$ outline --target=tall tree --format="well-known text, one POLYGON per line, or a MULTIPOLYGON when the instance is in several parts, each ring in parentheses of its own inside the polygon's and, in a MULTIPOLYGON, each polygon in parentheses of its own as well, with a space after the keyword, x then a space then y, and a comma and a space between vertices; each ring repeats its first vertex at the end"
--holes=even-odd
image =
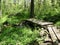
POLYGON ((30 11, 30 18, 33 18, 34 16, 34 0, 31 0, 30 11))

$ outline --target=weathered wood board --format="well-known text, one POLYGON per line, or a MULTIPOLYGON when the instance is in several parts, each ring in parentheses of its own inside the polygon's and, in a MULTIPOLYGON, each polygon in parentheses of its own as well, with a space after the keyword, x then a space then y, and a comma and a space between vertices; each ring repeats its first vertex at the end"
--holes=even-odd
POLYGON ((49 38, 48 33, 44 41, 45 42, 51 42, 53 41, 49 38))
POLYGON ((51 26, 48 26, 47 28, 51 37, 51 38, 54 43, 57 39, 55 35, 51 26))
POLYGON ((59 30, 55 27, 52 27, 55 34, 58 40, 60 41, 60 34, 59 30))
POLYGON ((38 24, 42 26, 47 25, 52 25, 54 23, 50 22, 46 22, 35 19, 28 19, 25 21, 30 21, 34 23, 38 24))

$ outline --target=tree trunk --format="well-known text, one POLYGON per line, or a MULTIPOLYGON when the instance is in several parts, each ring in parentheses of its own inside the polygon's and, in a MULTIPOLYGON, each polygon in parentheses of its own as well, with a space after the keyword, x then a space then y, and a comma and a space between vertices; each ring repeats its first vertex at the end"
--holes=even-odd
POLYGON ((34 0, 31 0, 31 3, 30 8, 31 6, 30 11, 30 18, 33 18, 34 16, 34 0))

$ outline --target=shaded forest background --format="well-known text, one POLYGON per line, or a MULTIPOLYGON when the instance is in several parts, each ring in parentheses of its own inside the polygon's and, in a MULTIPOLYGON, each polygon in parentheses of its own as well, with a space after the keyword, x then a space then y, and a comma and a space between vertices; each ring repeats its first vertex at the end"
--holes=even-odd
MULTIPOLYGON (((35 0, 37 1, 34 0, 34 12, 35 18, 48 21, 51 21, 55 23, 59 21, 60 13, 60 1, 58 0, 35 0)), ((19 15, 21 15, 18 17, 23 18, 27 18, 25 17, 29 18, 30 16, 30 9, 31 11, 30 6, 31 0, 19 0, 15 1, 17 0, 11 0, 13 1, 5 0, 7 1, 2 0, 1 3, 2 14, 3 16, 6 15, 13 15, 11 16, 16 15, 14 16, 19 15), (18 14, 19 13, 21 14, 18 14)))

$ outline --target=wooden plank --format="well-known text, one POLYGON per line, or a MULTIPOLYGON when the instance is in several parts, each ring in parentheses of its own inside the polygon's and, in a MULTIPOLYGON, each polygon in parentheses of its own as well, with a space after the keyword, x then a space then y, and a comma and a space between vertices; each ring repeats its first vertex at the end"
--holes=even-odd
POLYGON ((40 22, 42 23, 37 23, 44 26, 45 25, 51 25, 53 23, 49 22, 40 22))
POLYGON ((49 38, 48 33, 44 41, 45 42, 51 42, 53 41, 49 38))
POLYGON ((60 45, 60 43, 57 44, 60 45))
POLYGON ((51 26, 49 26, 51 25, 47 26, 47 28, 51 37, 51 38, 54 43, 57 39, 53 31, 51 26))
POLYGON ((60 41, 60 34, 59 30, 55 27, 52 27, 55 34, 58 40, 60 41))
POLYGON ((52 25, 54 23, 50 22, 45 22, 35 19, 31 18, 33 19, 28 19, 26 20, 37 24, 44 26, 45 25, 52 25))

